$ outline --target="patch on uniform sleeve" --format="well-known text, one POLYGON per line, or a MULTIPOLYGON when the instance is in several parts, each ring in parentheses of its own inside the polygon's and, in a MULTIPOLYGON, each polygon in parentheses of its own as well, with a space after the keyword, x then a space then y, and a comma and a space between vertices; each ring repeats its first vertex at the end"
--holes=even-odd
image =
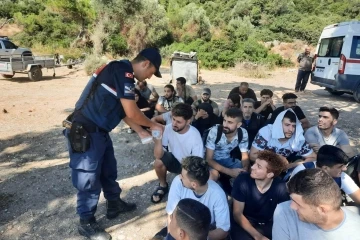
POLYGON ((133 79, 134 77, 132 73, 125 72, 125 76, 126 78, 130 78, 133 79))
POLYGON ((124 96, 131 97, 131 96, 135 96, 135 90, 134 92, 135 86, 133 83, 125 83, 124 86, 124 96))

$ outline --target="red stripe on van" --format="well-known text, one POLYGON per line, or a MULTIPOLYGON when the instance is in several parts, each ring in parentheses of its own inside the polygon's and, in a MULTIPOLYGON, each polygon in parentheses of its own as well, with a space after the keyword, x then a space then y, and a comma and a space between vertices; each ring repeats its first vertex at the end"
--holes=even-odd
POLYGON ((349 63, 356 63, 360 64, 360 59, 347 59, 346 62, 349 63))

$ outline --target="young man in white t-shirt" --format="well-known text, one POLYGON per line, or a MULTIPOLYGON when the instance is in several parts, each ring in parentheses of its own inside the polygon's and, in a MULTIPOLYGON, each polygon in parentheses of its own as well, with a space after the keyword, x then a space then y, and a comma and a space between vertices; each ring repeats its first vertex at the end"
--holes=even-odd
POLYGON ((216 240, 225 239, 227 236, 230 229, 230 221, 229 208, 226 195, 219 185, 215 182, 209 179, 209 170, 207 162, 203 158, 192 156, 184 159, 182 163, 182 169, 181 174, 175 177, 171 185, 166 208, 166 211, 168 215, 168 227, 170 221, 169 217, 173 212, 181 199, 189 198, 200 202, 209 208, 211 215, 212 230, 209 231, 209 239, 216 240))
POLYGON ((299 172, 291 178, 287 185, 288 190, 292 200, 278 204, 274 214, 274 220, 272 232, 272 240, 317 240, 322 239, 326 240, 335 239, 343 239, 360 240, 360 217, 358 213, 355 213, 345 207, 341 208, 341 193, 339 188, 330 175, 324 171, 318 168, 306 169, 299 172))
POLYGON ((150 198, 153 203, 159 203, 168 192, 168 185, 166 181, 166 175, 167 171, 179 174, 181 173, 181 163, 184 158, 190 156, 194 156, 203 157, 204 152, 202 139, 197 129, 190 125, 192 116, 192 110, 191 106, 183 103, 178 103, 172 110, 172 123, 166 126, 161 140, 154 138, 155 143, 154 152, 155 160, 154 167, 160 183, 150 198))
POLYGON ((211 221, 211 216, 210 211, 208 207, 198 201, 191 199, 187 198, 179 201, 176 208, 170 216, 169 232, 174 239, 179 240, 207 240, 207 238, 211 221))
POLYGON ((317 161, 305 163, 297 166, 292 173, 292 177, 300 171, 309 168, 320 168, 328 173, 335 181, 338 185, 356 204, 360 204, 360 190, 352 178, 345 173, 347 164, 349 159, 345 152, 339 148, 331 145, 323 145, 318 151, 317 157, 317 161))

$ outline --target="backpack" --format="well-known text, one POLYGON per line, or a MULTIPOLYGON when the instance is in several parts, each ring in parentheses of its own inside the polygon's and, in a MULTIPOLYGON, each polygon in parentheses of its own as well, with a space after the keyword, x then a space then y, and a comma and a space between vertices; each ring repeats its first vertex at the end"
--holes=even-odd
MULTIPOLYGON (((231 150, 230 154, 231 158, 237 159, 241 160, 242 156, 241 152, 238 146, 231 150)), ((223 131, 223 126, 221 125, 217 125, 217 136, 215 141, 215 145, 220 141, 223 131)), ((207 138, 212 127, 204 131, 202 138, 204 146, 206 145, 207 138)), ((241 127, 237 129, 238 133, 238 140, 239 144, 242 140, 243 136, 242 128, 241 127)))
POLYGON ((351 177, 358 186, 360 186, 359 178, 358 176, 358 172, 357 170, 359 165, 360 159, 360 155, 355 155, 354 157, 350 158, 348 162, 347 169, 345 172, 351 177))

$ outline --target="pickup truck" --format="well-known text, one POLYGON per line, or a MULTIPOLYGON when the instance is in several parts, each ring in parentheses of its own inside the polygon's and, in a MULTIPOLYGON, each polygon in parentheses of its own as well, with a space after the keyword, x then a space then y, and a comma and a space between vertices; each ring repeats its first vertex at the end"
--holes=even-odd
POLYGON ((25 48, 21 48, 17 46, 8 39, 9 38, 4 37, 2 38, 0 38, 0 54, 1 58, 8 58, 13 55, 21 56, 32 57, 32 53, 30 49, 25 48))

